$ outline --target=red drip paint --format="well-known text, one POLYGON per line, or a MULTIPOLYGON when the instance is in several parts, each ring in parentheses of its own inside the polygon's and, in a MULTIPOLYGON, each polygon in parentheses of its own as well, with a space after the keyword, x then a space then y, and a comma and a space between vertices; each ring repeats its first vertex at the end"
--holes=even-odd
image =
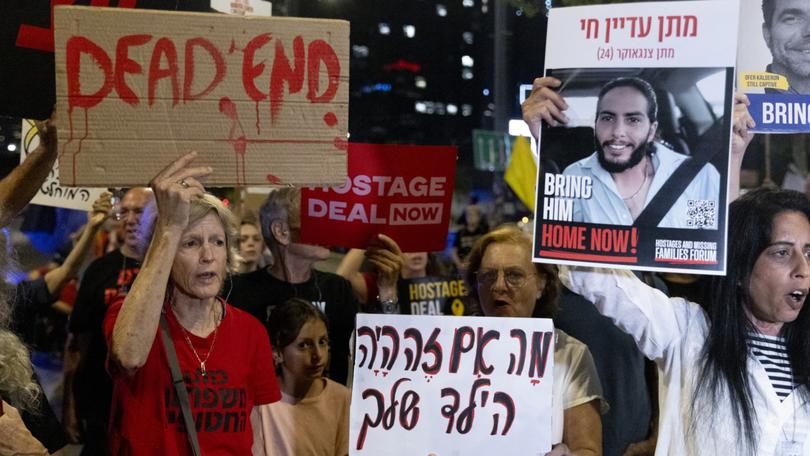
POLYGON ((536 379, 533 379, 530 381, 533 386, 539 384, 540 382, 540 381, 536 379))
POLYGON ((348 142, 346 139, 339 137, 335 137, 334 140, 334 147, 337 149, 344 150, 348 150, 348 142))
POLYGON ((236 51, 236 46, 234 38, 233 40, 232 38, 228 52, 228 54, 231 54, 236 51))
POLYGON ((634 227, 631 230, 631 253, 634 254, 637 252, 638 234, 637 229, 638 228, 634 227))
POLYGON ((337 123, 337 119, 336 115, 332 112, 329 112, 324 115, 323 119, 326 125, 330 127, 334 127, 337 123))
POLYGON ((267 174, 266 177, 267 181, 271 184, 278 185, 283 184, 283 180, 276 176, 271 174, 267 174))
POLYGON ((256 125, 255 123, 257 133, 257 137, 261 135, 260 116, 259 103, 257 100, 255 103, 256 125))
POLYGON ((77 157, 82 151, 82 144, 84 140, 88 137, 89 133, 89 127, 88 120, 89 108, 84 108, 84 136, 79 139, 78 146, 76 152, 72 157, 72 185, 76 185, 76 177, 77 157))
POLYGON ((74 132, 72 116, 73 109, 70 106, 68 109, 68 117, 69 135, 67 140, 60 150, 58 154, 58 159, 61 161, 68 148, 68 145, 73 141, 74 137, 74 132))
POLYGON ((233 148, 235 154, 236 164, 236 173, 237 185, 242 185, 246 184, 245 165, 246 148, 248 141, 245 134, 244 129, 239 119, 235 104, 227 97, 222 97, 219 102, 219 109, 232 123, 229 133, 228 141, 233 148))

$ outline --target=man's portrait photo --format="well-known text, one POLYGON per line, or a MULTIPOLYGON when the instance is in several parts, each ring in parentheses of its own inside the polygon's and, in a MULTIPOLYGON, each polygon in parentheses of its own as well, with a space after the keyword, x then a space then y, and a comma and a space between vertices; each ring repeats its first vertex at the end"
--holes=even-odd
POLYGON ((568 125, 553 127, 544 124, 541 136, 541 168, 591 185, 587 197, 573 197, 572 221, 598 224, 688 229, 717 229, 725 178, 717 169, 723 165, 728 144, 728 125, 724 110, 725 93, 731 77, 726 68, 647 68, 550 70, 547 75, 563 81, 564 88, 558 92, 567 105, 568 125))

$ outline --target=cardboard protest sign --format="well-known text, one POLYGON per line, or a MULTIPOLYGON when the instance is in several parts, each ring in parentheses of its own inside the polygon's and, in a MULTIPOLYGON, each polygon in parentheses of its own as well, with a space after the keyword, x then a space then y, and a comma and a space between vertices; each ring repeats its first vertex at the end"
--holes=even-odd
POLYGON ((176 157, 195 149, 200 155, 195 163, 214 167, 214 172, 205 183, 212 186, 339 183, 345 180, 348 112, 348 43, 349 25, 346 21, 258 17, 80 7, 57 7, 55 13, 57 96, 59 103, 60 177, 63 185, 143 186, 176 157))
POLYGON ((440 317, 357 314, 356 349, 350 417, 350 455, 392 456, 474 454, 544 454, 552 448, 552 381, 554 377, 554 333, 552 320, 530 318, 440 317))
POLYGON ((428 276, 419 278, 401 279, 397 282, 398 300, 401 314, 410 315, 448 315, 463 316, 470 305, 469 291, 462 277, 442 277, 428 276))
POLYGON ((737 27, 737 3, 732 1, 686 1, 603 5, 550 10, 545 73, 562 81, 558 92, 567 103, 567 124, 553 128, 544 123, 541 129, 534 237, 534 259, 539 262, 595 265, 635 269, 723 274, 725 270, 727 180, 733 97, 732 91, 737 27))
MULTIPOLYGON (((30 202, 34 204, 88 211, 92 209, 93 203, 106 188, 63 187, 59 184, 58 175, 58 160, 37 193, 30 202)), ((20 162, 24 161, 39 145, 38 131, 33 121, 25 119, 22 123, 21 134, 20 162)))
POLYGON ((360 248, 365 248, 377 234, 382 233, 394 238, 404 252, 443 250, 446 240, 454 182, 457 151, 455 147, 380 145, 349 143, 348 176, 342 185, 329 188, 307 188, 302 190, 301 205, 302 240, 308 243, 360 248))
POLYGON ((749 96, 749 110, 757 125, 751 131, 777 133, 810 132, 810 62, 804 24, 810 14, 810 3, 802 1, 789 2, 781 0, 741 0, 737 88, 749 96), (764 9, 768 17, 766 21, 764 9))
POLYGON ((55 104, 55 92, 52 11, 56 5, 81 5, 98 7, 103 6, 165 10, 208 11, 208 0, 61 0, 57 1, 35 0, 2 0, 0 4, 0 49, 0 82, 0 113, 14 117, 40 119, 45 119, 50 115, 55 104))

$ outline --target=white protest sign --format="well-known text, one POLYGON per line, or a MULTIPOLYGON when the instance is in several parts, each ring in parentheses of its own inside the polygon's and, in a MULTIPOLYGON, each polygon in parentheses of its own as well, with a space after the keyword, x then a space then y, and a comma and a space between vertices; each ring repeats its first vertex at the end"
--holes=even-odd
POLYGON ((552 9, 549 15, 545 75, 561 81, 556 90, 567 104, 565 125, 551 126, 544 123, 540 133, 534 236, 534 261, 555 264, 587 265, 643 270, 721 275, 725 272, 727 188, 733 112, 733 87, 739 5, 738 1, 681 1, 599 5, 552 9), (617 126, 634 126, 633 133, 617 126))
POLYGON ((358 314, 354 374, 350 420, 350 454, 355 455, 391 456, 488 454, 543 454, 550 450, 552 442, 552 392, 554 341, 553 322, 546 319, 386 315, 358 314))
MULTIPOLYGON (((59 184, 58 173, 59 166, 57 161, 48 176, 31 202, 35 204, 81 210, 91 210, 93 203, 106 188, 75 187, 64 187, 59 184)), ((32 120, 24 119, 22 122, 20 163, 39 146, 39 138, 35 124, 32 120)))

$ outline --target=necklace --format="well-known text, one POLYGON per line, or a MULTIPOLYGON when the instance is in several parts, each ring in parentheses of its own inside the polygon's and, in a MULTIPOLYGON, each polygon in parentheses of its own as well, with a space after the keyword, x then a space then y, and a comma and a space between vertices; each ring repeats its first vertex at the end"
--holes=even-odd
MULTIPOLYGON (((200 365, 200 371, 203 378, 207 377, 206 363, 210 357, 213 351, 214 345, 216 341, 218 330, 219 325, 215 323, 214 335, 210 346, 208 350, 204 359, 201 358, 194 347, 188 335, 188 331, 181 325, 178 318, 175 312, 175 316, 182 331, 184 338, 191 349, 195 357, 200 365)), ((173 303, 171 303, 172 312, 174 313, 173 303)))
POLYGON ((621 198, 625 201, 631 200, 636 197, 646 184, 648 180, 647 164, 645 161, 644 174, 644 179, 641 184, 638 188, 633 194, 628 197, 621 198))

